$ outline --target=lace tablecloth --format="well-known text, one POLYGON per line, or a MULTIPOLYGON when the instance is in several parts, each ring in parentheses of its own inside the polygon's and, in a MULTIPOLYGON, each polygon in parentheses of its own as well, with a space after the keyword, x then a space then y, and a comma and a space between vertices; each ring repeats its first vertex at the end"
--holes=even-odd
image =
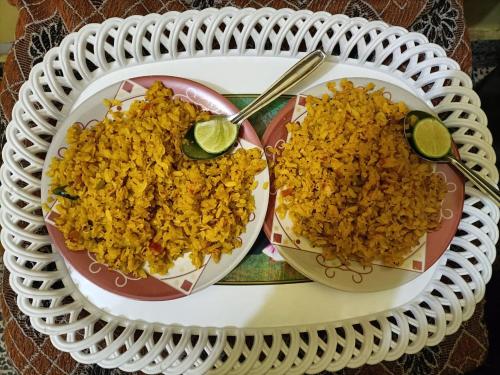
MULTIPOLYGON (((12 108, 17 99, 18 90, 28 77, 31 67, 42 60, 45 53, 51 48, 58 45, 69 32, 76 31, 87 23, 100 22, 109 17, 125 17, 136 14, 161 13, 172 10, 180 11, 210 7, 222 7, 227 6, 259 8, 265 6, 279 8, 306 9, 364 17, 370 20, 383 20, 389 24, 398 25, 425 34, 429 40, 442 46, 451 58, 455 59, 467 73, 471 72, 471 51, 464 20, 462 0, 378 0, 366 1, 344 0, 272 0, 268 1, 246 0, 125 0, 121 1, 101 0, 61 1, 57 0, 9 0, 20 8, 20 12, 15 43, 4 67, 4 74, 0 89, 0 120, 2 143, 6 124, 10 119, 12 108)), ((8 284, 8 272, 4 272, 1 290, 3 294, 1 299, 4 322, 3 336, 9 363, 0 346, 0 373, 15 372, 11 364, 22 374, 119 374, 120 370, 106 370, 76 363, 67 353, 61 353, 52 346, 48 338, 32 329, 28 319, 17 308, 15 296, 8 284)), ((447 337, 440 345, 425 348, 415 355, 405 355, 396 361, 341 371, 347 374, 373 373, 378 374, 399 374, 462 373, 478 367, 484 360, 488 347, 487 331, 482 323, 484 307, 482 303, 477 306, 475 314, 456 334, 447 337)))

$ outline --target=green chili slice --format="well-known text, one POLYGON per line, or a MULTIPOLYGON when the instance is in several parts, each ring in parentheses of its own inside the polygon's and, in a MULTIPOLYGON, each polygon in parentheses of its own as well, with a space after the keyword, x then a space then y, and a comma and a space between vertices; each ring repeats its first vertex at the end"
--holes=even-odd
POLYGON ((53 191, 53 194, 66 198, 71 200, 75 200, 79 198, 80 197, 76 196, 70 194, 65 191, 66 186, 58 186, 60 187, 56 187, 53 191))

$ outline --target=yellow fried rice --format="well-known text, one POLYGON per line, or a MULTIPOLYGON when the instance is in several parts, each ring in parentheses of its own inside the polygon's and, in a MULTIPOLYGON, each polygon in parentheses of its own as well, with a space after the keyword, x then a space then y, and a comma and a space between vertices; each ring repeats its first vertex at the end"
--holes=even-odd
POLYGON ((373 91, 373 84, 363 87, 354 87, 351 81, 342 80, 340 90, 332 82, 327 86, 333 95, 325 95, 321 98, 308 97, 306 101, 307 116, 302 124, 291 123, 286 126, 292 138, 286 144, 274 167, 277 188, 281 189, 277 212, 282 217, 288 213, 293 223, 293 231, 311 241, 314 246, 322 247, 326 258, 337 258, 344 262, 354 259, 365 264, 377 260, 393 264, 400 263, 426 232, 438 228, 440 217, 440 206, 446 192, 446 185, 440 176, 434 173, 432 164, 418 158, 410 149, 403 137, 402 120, 407 112, 407 106, 402 102, 394 103, 384 96, 383 90, 373 91))
POLYGON ((147 92, 145 100, 135 101, 127 111, 113 111, 111 119, 106 118, 91 128, 83 129, 75 123, 69 130, 67 136, 68 148, 61 159, 53 158, 49 170, 52 191, 62 186, 67 194, 78 197, 74 200, 58 196, 56 226, 63 233, 68 248, 76 251, 87 250, 95 254, 98 261, 129 274, 145 277, 144 264, 148 262, 152 273, 166 274, 174 260, 188 252, 194 265, 200 267, 206 254, 218 261, 222 255, 241 245, 241 236, 256 205, 252 193, 256 185, 255 176, 267 166, 259 149, 239 149, 233 154, 208 161, 192 161, 184 156, 181 149, 183 135, 193 121, 205 119, 210 115, 191 104, 174 98, 171 90, 156 82, 147 92))

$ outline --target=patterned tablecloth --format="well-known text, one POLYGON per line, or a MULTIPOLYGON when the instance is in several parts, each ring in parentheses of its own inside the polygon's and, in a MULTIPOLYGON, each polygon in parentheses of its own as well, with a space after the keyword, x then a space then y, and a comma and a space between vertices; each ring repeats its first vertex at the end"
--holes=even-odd
MULTIPOLYGON (((379 0, 365 1, 343 0, 183 0, 116 0, 83 0, 79 1, 61 0, 9 0, 18 6, 20 12, 15 43, 4 67, 4 74, 0 89, 0 126, 3 145, 5 127, 10 119, 12 108, 17 99, 19 89, 28 77, 31 67, 42 60, 45 53, 51 48, 58 45, 66 34, 77 30, 88 23, 100 22, 110 17, 125 17, 136 14, 161 13, 172 10, 179 11, 227 6, 260 8, 265 7, 306 9, 364 17, 371 20, 381 19, 390 24, 403 26, 411 30, 424 33, 430 40, 442 46, 452 58, 459 62, 464 71, 471 73, 471 50, 465 27, 462 0, 379 0)), ((3 336, 9 360, 0 345, 0 373, 14 372, 12 365, 22 374, 120 374, 120 370, 106 370, 93 366, 78 364, 66 353, 61 353, 52 346, 48 338, 32 329, 28 318, 17 309, 15 296, 8 284, 8 272, 4 272, 1 287, 3 294, 1 299, 4 322, 3 336)), ((483 303, 477 306, 475 315, 455 334, 446 338, 439 346, 425 348, 415 355, 405 355, 396 361, 341 371, 347 374, 400 374, 461 373, 475 368, 481 364, 486 356, 488 343, 486 328, 482 325, 483 303)), ((266 251, 266 239, 262 236, 242 264, 224 279, 225 283, 299 281, 304 278, 285 263, 274 262, 266 251)), ((284 98, 252 122, 262 127, 285 102, 284 98)), ((241 107, 250 98, 232 97, 233 101, 241 107)))

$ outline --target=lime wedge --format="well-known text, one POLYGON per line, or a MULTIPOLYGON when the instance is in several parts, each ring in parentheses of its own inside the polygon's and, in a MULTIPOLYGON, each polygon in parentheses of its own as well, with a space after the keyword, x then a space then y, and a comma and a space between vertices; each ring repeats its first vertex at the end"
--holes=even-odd
POLYGON ((422 119, 416 123, 413 129, 413 142, 418 151, 424 156, 433 159, 438 159, 444 157, 449 153, 451 146, 451 136, 448 130, 444 124, 435 118, 431 117, 427 117, 422 119))
POLYGON ((238 135, 239 126, 228 121, 226 117, 220 116, 214 116, 209 120, 202 122, 196 123, 194 129, 194 138, 197 144, 205 151, 212 154, 218 154, 224 152, 235 143, 238 135))

